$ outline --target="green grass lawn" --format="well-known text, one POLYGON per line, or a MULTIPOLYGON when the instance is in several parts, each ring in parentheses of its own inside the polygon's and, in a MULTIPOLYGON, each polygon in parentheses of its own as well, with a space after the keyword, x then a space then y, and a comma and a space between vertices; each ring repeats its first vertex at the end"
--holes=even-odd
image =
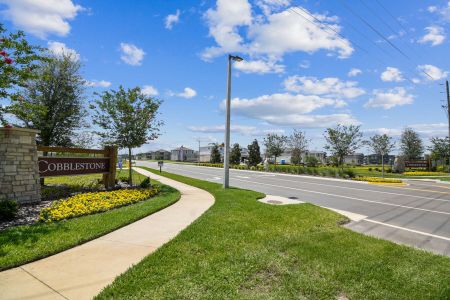
POLYGON ((432 254, 359 234, 337 225, 346 220, 343 216, 310 204, 279 206, 272 206, 255 201, 263 194, 236 188, 225 190, 218 184, 163 172, 162 175, 206 190, 214 195, 216 202, 209 210, 175 238, 119 277, 99 295, 97 299, 334 299, 343 296, 352 299, 448 299, 450 295, 450 258, 432 254))
MULTIPOLYGON (((85 216, 64 221, 49 223, 37 223, 33 225, 29 225, 19 226, 0 231, 0 270, 6 269, 17 266, 60 252, 98 237, 131 223, 160 210, 174 203, 179 199, 180 195, 178 191, 170 187, 162 185, 160 194, 149 200, 126 206, 101 213, 85 216)), ((142 180, 146 176, 135 176, 142 180)))

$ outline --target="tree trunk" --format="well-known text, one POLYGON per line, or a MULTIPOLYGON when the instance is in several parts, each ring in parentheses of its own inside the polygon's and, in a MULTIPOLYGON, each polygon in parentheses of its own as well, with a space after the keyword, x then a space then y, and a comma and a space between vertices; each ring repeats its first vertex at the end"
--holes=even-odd
POLYGON ((381 155, 382 161, 382 177, 383 179, 385 175, 384 160, 384 155, 383 154, 381 155))
POLYGON ((276 160, 277 156, 275 156, 274 159, 274 165, 278 164, 276 162, 276 160))
POLYGON ((129 158, 129 185, 131 186, 133 185, 132 174, 132 163, 131 148, 128 148, 129 152, 128 154, 129 158))

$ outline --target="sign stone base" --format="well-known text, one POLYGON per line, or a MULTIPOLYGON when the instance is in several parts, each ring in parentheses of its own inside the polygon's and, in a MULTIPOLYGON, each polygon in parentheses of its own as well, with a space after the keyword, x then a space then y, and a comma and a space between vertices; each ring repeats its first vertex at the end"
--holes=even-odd
POLYGON ((35 130, 19 128, 0 128, 0 201, 5 199, 14 200, 21 204, 41 202, 41 193, 39 177, 38 158, 35 138, 39 131, 35 130))

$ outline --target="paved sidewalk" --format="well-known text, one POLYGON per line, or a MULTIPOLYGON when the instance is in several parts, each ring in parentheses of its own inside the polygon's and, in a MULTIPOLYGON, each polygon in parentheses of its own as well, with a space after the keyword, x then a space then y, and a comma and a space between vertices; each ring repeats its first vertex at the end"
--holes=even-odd
POLYGON ((119 275, 170 240, 205 212, 214 202, 213 196, 206 191, 160 176, 139 168, 133 168, 138 172, 178 189, 181 193, 181 199, 169 207, 113 232, 92 241, 44 259, 9 270, 0 273, 0 299, 91 299, 119 275))

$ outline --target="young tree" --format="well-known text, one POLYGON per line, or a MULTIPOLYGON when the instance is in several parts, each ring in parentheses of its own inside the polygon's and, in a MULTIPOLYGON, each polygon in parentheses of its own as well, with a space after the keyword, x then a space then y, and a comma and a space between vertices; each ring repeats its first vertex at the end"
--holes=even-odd
POLYGON ((409 128, 405 128, 403 132, 402 133, 400 141, 401 145, 401 150, 403 154, 403 155, 407 157, 407 159, 417 159, 421 157, 424 151, 424 148, 423 143, 418 133, 413 130, 414 129, 409 128))
POLYGON ((307 149, 309 141, 306 137, 306 136, 305 132, 300 131, 296 129, 295 128, 293 132, 290 136, 288 140, 288 146, 290 147, 291 151, 291 163, 295 165, 296 165, 300 164, 302 159, 302 155, 307 149))
POLYGON ((306 165, 309 167, 317 167, 318 163, 319 165, 319 160, 314 156, 308 155, 307 157, 306 155, 305 162, 306 160, 306 165))
POLYGON ((235 165, 240 164, 241 156, 241 152, 240 147, 238 143, 235 143, 233 146, 233 147, 230 154, 230 163, 235 165))
POLYGON ((145 95, 139 87, 128 89, 124 89, 121 85, 118 90, 112 90, 97 94, 99 97, 91 107, 94 111, 93 120, 103 131, 96 132, 103 140, 104 144, 114 144, 123 149, 128 149, 129 168, 129 181, 132 185, 132 157, 131 152, 133 148, 139 147, 151 140, 158 138, 160 128, 164 122, 156 120, 161 101, 145 95))
POLYGON ((251 166, 257 166, 262 160, 260 150, 260 148, 257 140, 256 139, 251 143, 253 144, 248 145, 249 156, 248 159, 248 165, 251 166))
POLYGON ((432 158, 436 160, 440 159, 441 161, 442 159, 444 164, 448 163, 448 162, 450 155, 450 141, 448 137, 442 138, 434 137, 430 139, 431 144, 432 145, 428 147, 428 149, 431 153, 432 158))
POLYGON ((268 133, 264 139, 264 146, 265 146, 268 157, 274 157, 275 165, 276 163, 276 158, 278 157, 285 151, 288 140, 287 136, 274 134, 272 133, 268 133))
POLYGON ((350 154, 360 147, 362 139, 362 134, 360 131, 360 126, 351 125, 349 126, 342 125, 338 125, 334 128, 327 128, 325 132, 324 137, 327 143, 324 149, 331 151, 332 155, 336 157, 338 165, 342 165, 345 156, 350 154))
POLYGON ((29 80, 19 96, 13 98, 11 104, 8 108, 8 112, 14 114, 16 118, 22 122, 25 127, 41 130, 38 136, 38 143, 47 146, 73 146, 74 130, 81 128, 84 125, 83 120, 86 115, 83 102, 84 100, 84 84, 85 82, 80 73, 80 63, 76 61, 70 56, 65 55, 60 58, 53 57, 52 59, 43 61, 36 70, 38 77, 32 80, 29 80))
POLYGON ((220 163, 221 161, 221 157, 219 149, 219 146, 216 142, 211 149, 211 155, 210 162, 213 163, 220 163))
MULTIPOLYGON (((14 33, 9 33, 0 22, 0 99, 11 99, 17 96, 17 89, 25 86, 28 80, 36 78, 36 74, 35 70, 38 66, 38 63, 46 59, 41 55, 42 48, 37 46, 33 46, 28 43, 23 32, 21 31, 14 33)), ((0 102, 0 124, 6 125, 7 121, 4 114, 9 111, 7 107, 3 107, 0 102)))
POLYGON ((393 139, 386 134, 381 135, 377 134, 373 136, 369 139, 370 140, 364 142, 365 144, 373 150, 375 154, 380 155, 381 155, 382 165, 382 177, 384 177, 384 171, 385 173, 384 164, 384 156, 389 154, 394 148, 396 143, 391 140, 393 139))

